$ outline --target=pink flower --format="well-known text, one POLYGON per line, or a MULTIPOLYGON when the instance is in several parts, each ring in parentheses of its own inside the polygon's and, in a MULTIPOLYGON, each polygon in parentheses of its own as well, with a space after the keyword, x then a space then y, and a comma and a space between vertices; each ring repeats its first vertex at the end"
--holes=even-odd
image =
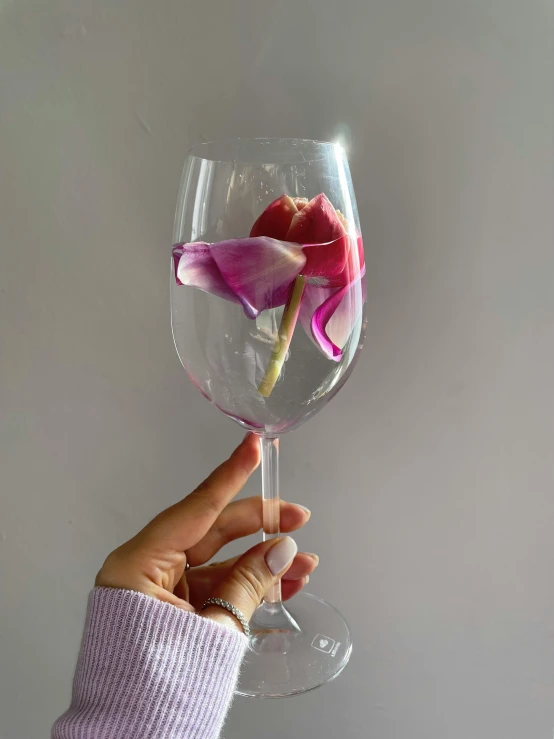
POLYGON ((362 237, 356 236, 356 248, 353 249, 347 221, 341 213, 335 210, 325 194, 321 194, 309 201, 282 196, 269 205, 254 224, 251 235, 273 236, 286 234, 286 241, 302 243, 306 261, 302 271, 302 276, 323 278, 323 282, 309 283, 306 288, 302 300, 299 317, 301 324, 324 354, 335 361, 342 359, 342 351, 362 310, 365 286, 365 267, 362 237))
POLYGON ((334 361, 340 361, 343 349, 362 310, 365 268, 361 235, 352 236, 353 230, 323 193, 310 200, 283 195, 268 206, 253 225, 249 238, 229 240, 212 244, 201 242, 174 245, 173 252, 176 280, 179 285, 189 285, 242 305, 246 315, 253 320, 264 310, 285 304, 297 277, 301 275, 309 280, 302 294, 298 315, 301 323, 323 353, 334 361))

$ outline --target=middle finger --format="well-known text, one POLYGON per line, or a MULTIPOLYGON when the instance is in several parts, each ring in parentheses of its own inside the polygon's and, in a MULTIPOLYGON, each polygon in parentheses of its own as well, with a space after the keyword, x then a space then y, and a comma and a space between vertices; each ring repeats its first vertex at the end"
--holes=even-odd
MULTIPOLYGON (((226 506, 204 538, 186 552, 187 562, 192 566, 197 566, 203 564, 213 557, 224 545, 236 539, 253 534, 260 530, 263 525, 262 497, 258 496, 236 501, 226 506)), ((309 519, 311 514, 309 510, 299 505, 280 501, 280 526, 281 532, 288 533, 301 528, 309 519)))

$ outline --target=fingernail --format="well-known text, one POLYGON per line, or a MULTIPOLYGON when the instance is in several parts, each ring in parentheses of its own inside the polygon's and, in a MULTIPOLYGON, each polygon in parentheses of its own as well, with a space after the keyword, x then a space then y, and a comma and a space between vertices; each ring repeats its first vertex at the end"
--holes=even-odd
POLYGON ((308 516, 309 518, 311 515, 311 510, 306 507, 302 505, 298 504, 297 504, 299 508, 301 508, 308 516))
POLYGON ((244 441, 250 436, 252 432, 251 431, 247 431, 243 438, 243 442, 244 441))
POLYGON ((305 585, 309 583, 310 579, 309 575, 308 577, 307 575, 304 579, 304 583, 305 585))
POLYGON ((267 552, 265 558, 267 566, 274 576, 286 568, 293 560, 297 552, 297 545, 291 537, 284 537, 267 552))
POLYGON ((311 553, 306 553, 308 552, 304 553, 311 558, 317 563, 315 564, 319 564, 319 557, 317 554, 311 553))

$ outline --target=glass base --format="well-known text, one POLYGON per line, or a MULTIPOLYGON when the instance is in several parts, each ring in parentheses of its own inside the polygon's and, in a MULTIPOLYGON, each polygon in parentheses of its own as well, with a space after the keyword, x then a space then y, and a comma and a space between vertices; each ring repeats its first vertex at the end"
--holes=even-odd
POLYGON ((317 597, 303 592, 296 596, 284 606, 280 604, 263 603, 257 610, 250 623, 252 633, 249 646, 241 670, 237 694, 248 697, 271 698, 285 697, 310 691, 332 680, 340 674, 348 662, 352 651, 351 634, 346 621, 334 607, 317 597))

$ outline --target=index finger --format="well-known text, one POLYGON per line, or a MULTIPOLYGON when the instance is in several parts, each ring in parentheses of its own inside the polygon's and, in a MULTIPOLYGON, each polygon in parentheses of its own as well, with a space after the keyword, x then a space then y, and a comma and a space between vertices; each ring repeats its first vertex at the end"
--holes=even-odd
POLYGON ((193 546, 206 534, 225 507, 240 491, 254 470, 258 467, 260 460, 259 440, 255 434, 249 433, 228 459, 211 473, 207 479, 202 483, 186 498, 162 512, 146 528, 146 532, 163 542, 165 548, 182 551, 193 546))

